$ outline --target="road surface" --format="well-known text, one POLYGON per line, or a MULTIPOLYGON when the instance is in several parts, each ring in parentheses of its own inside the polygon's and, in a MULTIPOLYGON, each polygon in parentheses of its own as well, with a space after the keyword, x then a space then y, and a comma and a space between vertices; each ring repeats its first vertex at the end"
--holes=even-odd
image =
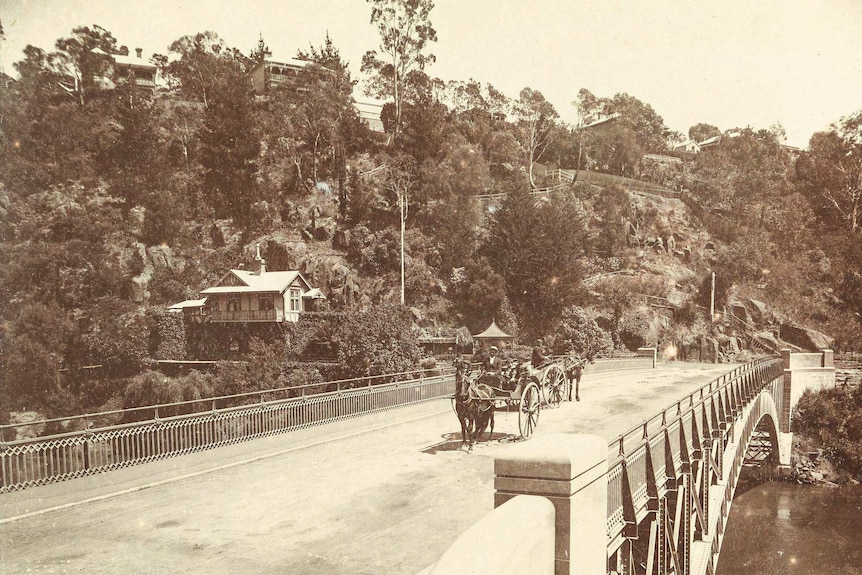
MULTIPOLYGON (((447 399, 89 477, 0 496, 0 574, 86 573, 91 574, 135 573, 270 574, 413 574, 432 564, 462 532, 493 508, 493 461, 510 446, 518 432, 517 413, 498 413, 493 438, 476 446, 471 454, 460 450, 460 427, 447 399)), ((647 370, 585 375, 581 385, 581 401, 542 411, 536 433, 592 433, 611 439, 735 366, 674 363, 647 370)))

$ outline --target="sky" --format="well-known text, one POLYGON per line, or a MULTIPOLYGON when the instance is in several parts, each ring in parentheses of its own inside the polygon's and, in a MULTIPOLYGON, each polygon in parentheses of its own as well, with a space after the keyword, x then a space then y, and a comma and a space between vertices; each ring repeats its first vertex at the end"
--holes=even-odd
MULTIPOLYGON (((779 122, 786 130, 788 144, 804 148, 812 134, 862 107, 862 0, 543 0, 437 0, 430 17, 439 39, 428 49, 438 60, 425 71, 444 80, 475 80, 490 84, 513 98, 526 86, 542 92, 566 122, 577 123, 577 112, 572 103, 582 87, 601 98, 624 92, 652 106, 669 128, 685 133, 696 123, 709 123, 723 130, 740 127, 767 128, 779 122)), ((10 76, 28 43, 50 51, 58 38, 69 36, 73 27, 97 24, 110 31, 122 46, 143 48, 144 54, 165 53, 172 40, 204 31, 214 31, 230 45, 249 53, 262 35, 276 59, 294 57, 298 49, 321 45, 328 32, 357 79, 363 53, 378 46, 377 30, 370 22, 371 5, 362 0, 170 0, 0 0, 0 17, 6 37, 0 48, 0 65, 10 76)))

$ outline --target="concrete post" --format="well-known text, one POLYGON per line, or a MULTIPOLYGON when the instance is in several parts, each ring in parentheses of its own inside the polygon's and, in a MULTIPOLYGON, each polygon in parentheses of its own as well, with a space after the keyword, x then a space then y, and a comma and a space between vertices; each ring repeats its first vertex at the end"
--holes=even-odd
POLYGON ((788 370, 790 369, 791 353, 792 353, 790 349, 781 349, 780 352, 783 362, 783 369, 788 370))
POLYGON ((517 495, 541 495, 553 502, 556 512, 555 575, 604 575, 607 570, 607 467, 608 446, 606 440, 595 435, 547 434, 513 446, 495 460, 495 508, 517 495))
POLYGON ((834 368, 834 351, 830 349, 822 349, 823 358, 822 363, 822 367, 827 368, 834 368))
POLYGON ((640 347, 636 352, 638 356, 652 357, 652 368, 656 368, 657 360, 657 348, 653 347, 640 347))

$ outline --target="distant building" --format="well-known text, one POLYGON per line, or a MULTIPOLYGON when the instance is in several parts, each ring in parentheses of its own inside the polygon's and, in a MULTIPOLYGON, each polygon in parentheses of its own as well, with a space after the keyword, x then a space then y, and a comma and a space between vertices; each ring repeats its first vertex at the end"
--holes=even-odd
POLYGON ((156 88, 157 66, 142 58, 142 48, 135 48, 136 56, 105 53, 97 48, 92 52, 104 54, 109 60, 110 64, 105 72, 94 79, 101 90, 111 90, 130 81, 134 83, 135 87, 152 91, 156 88))
POLYGON ((265 261, 260 255, 258 246, 257 258, 259 265, 257 270, 230 269, 214 286, 200 291, 201 299, 181 302, 170 307, 169 311, 180 312, 190 316, 200 316, 203 321, 212 323, 259 322, 296 322, 302 313, 313 310, 315 301, 326 299, 320 289, 313 288, 299 271, 266 271, 265 261))
MULTIPOLYGON (((255 93, 262 95, 267 93, 276 86, 293 85, 300 92, 306 89, 296 81, 301 72, 310 66, 320 66, 311 61, 288 58, 290 59, 278 60, 266 59, 251 72, 252 87, 255 93)), ((357 111, 362 122, 366 124, 371 131, 384 133, 383 124, 381 118, 382 103, 365 100, 354 102, 354 106, 357 111)))
POLYGON ((381 117, 381 112, 384 104, 377 102, 356 100, 354 106, 358 112, 361 121, 372 131, 381 133, 384 132, 384 126, 381 117))
POLYGON ((695 153, 695 154, 700 152, 701 148, 698 143, 691 139, 686 140, 677 144, 673 147, 673 151, 678 152, 695 153))
POLYGON ((310 61, 295 59, 294 58, 279 61, 266 59, 251 72, 252 89, 259 94, 263 94, 277 86, 295 82, 300 72, 314 63, 310 61))

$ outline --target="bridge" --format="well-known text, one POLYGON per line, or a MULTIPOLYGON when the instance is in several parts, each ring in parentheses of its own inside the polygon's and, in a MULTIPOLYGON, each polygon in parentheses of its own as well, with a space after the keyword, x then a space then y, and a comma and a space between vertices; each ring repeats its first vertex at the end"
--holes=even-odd
POLYGON ((443 573, 666 574, 714 574, 737 482, 744 464, 759 464, 769 458, 779 465, 790 465, 792 411, 803 391, 835 385, 833 353, 796 354, 783 350, 780 358, 767 358, 741 366, 674 403, 608 444, 596 435, 544 436, 531 445, 520 445, 495 461, 495 510, 459 539, 436 564, 423 571, 421 575, 443 573), (474 542, 496 525, 513 524, 513 513, 534 528, 525 535, 521 528, 502 537, 519 542, 524 553, 497 563, 476 552, 474 542), (479 569, 476 556, 484 557, 479 569))
MULTIPOLYGON (((515 509, 519 527, 533 514, 533 496, 511 488, 523 472, 507 477, 504 469, 534 458, 529 468, 548 468, 535 458, 562 461, 557 450, 578 441, 577 464, 600 452, 598 483, 606 487, 586 499, 602 516, 573 527, 559 510, 560 498, 540 496, 556 519, 529 532, 551 548, 550 563, 534 556, 533 566, 572 566, 556 556, 578 557, 577 572, 600 572, 589 565, 605 572, 642 572, 661 564, 665 572, 695 572, 719 528, 722 504, 710 500, 698 507, 706 475, 712 495, 732 477, 730 464, 719 469, 718 445, 744 444, 732 436, 751 426, 752 437, 782 450, 782 418, 806 385, 829 384, 829 354, 793 355, 789 371, 773 359, 737 367, 686 364, 586 373, 582 401, 543 412, 538 433, 529 442, 516 442, 517 414, 500 414, 493 441, 480 444, 470 456, 457 450, 457 423, 446 400, 434 399, 435 388, 446 394, 446 375, 384 385, 375 399, 360 389, 339 386, 303 397, 260 397, 252 406, 214 404, 208 413, 180 414, 166 412, 105 430, 97 423, 52 440, 50 455, 28 460, 70 475, 71 480, 54 482, 43 476, 31 485, 12 488, 5 475, 7 492, 0 495, 0 551, 8 568, 44 572, 67 569, 95 573, 172 569, 187 572, 405 573, 435 562, 434 572, 451 572, 444 567, 471 536, 457 537, 486 512, 492 546, 470 555, 485 558, 524 554, 530 538, 513 543, 493 514, 515 509), (330 417, 326 425, 305 424, 284 435, 276 433, 277 421, 296 422, 301 409, 307 419, 330 417), (577 533, 576 544, 595 526, 591 556, 577 547, 565 548, 565 533, 577 533), (659 526, 665 524, 678 533, 689 516, 692 536, 667 537, 659 526), (201 441, 207 437, 220 442, 218 449, 206 449, 201 441), (89 445, 89 470, 82 467, 83 445, 89 445), (241 428, 259 438, 249 442, 240 439, 241 428), (355 418, 362 405, 375 413, 355 418), (146 441, 130 441, 134 427, 146 441), (186 454, 169 458, 168 446, 186 454), (94 471, 100 464, 114 470, 107 473, 94 471), (61 467, 64 457, 78 464, 61 467), (766 411, 755 417, 753 404, 766 411), (672 466, 663 456, 674 454, 672 466)), ((8 473, 22 442, 0 444, 0 459, 8 473)), ((18 470, 18 479, 35 478, 18 470)))

